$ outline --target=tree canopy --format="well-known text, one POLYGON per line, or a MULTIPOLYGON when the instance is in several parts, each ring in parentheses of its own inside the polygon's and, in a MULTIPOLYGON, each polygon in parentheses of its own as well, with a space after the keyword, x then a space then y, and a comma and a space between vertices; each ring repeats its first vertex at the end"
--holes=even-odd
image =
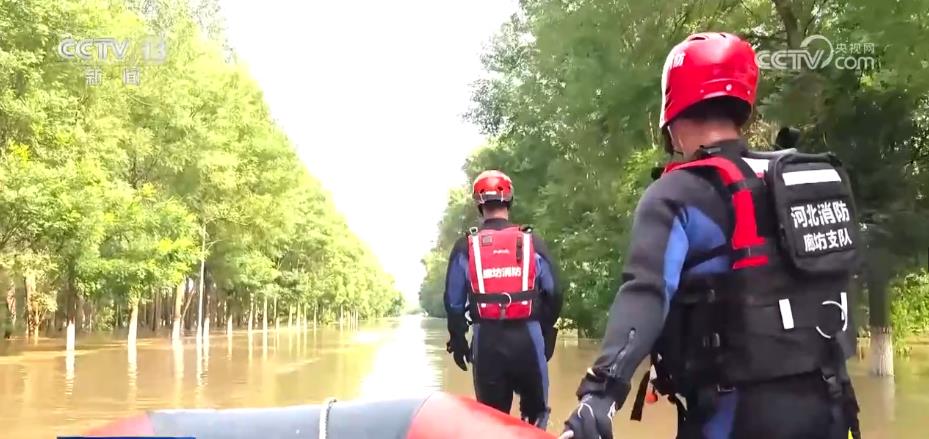
POLYGON ((342 306, 353 308, 359 317, 375 317, 400 312, 401 296, 370 250, 351 232, 319 181, 309 174, 290 141, 273 120, 258 85, 224 39, 215 1, 156 0, 143 2, 28 0, 0 0, 0 270, 7 285, 8 317, 31 318, 33 327, 77 318, 81 327, 104 327, 125 322, 126 312, 168 296, 187 279, 200 279, 200 259, 209 309, 227 311, 223 318, 242 314, 256 298, 275 300, 283 309, 314 309, 322 319, 334 319, 342 306), (128 43, 123 60, 102 59, 92 46, 90 60, 60 58, 59 41, 107 37, 128 43), (143 43, 154 37, 165 41, 164 60, 147 59, 143 43), (137 69, 139 81, 134 85, 128 77, 137 69))
MULTIPOLYGON (((489 137, 489 145, 471 156, 463 168, 470 179, 483 169, 501 169, 513 178, 515 187, 514 220, 532 225, 547 240, 561 268, 566 298, 562 324, 592 336, 602 334, 608 308, 617 292, 633 209, 644 188, 650 183, 650 168, 663 162, 658 129, 661 69, 669 49, 689 34, 698 31, 726 31, 743 36, 759 50, 799 49, 806 36, 824 35, 832 42, 834 64, 791 70, 762 69, 758 102, 748 136, 756 149, 768 149, 781 126, 795 126, 803 132, 798 148, 805 151, 834 151, 853 174, 857 202, 873 249, 886 257, 871 257, 871 263, 886 266, 881 283, 925 265, 929 228, 924 227, 929 187, 929 78, 924 74, 929 62, 929 42, 920 37, 929 27, 924 1, 740 0, 704 0, 651 3, 629 0, 523 0, 517 13, 499 30, 483 57, 486 74, 474 83, 473 106, 467 117, 489 137), (874 59, 848 68, 837 59, 843 55, 874 59)), ((431 314, 442 315, 444 264, 452 242, 473 222, 475 211, 458 189, 452 192, 434 249, 423 259, 428 273, 420 292, 421 305, 431 314)))

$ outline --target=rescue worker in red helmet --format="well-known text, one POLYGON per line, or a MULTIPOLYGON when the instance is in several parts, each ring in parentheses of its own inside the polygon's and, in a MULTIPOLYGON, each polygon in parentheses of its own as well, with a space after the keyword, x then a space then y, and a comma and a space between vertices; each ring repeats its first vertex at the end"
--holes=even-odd
POLYGON ((663 100, 659 123, 672 162, 644 193, 636 208, 622 284, 612 305, 600 355, 584 376, 576 393, 580 403, 567 419, 563 436, 578 439, 612 439, 612 416, 626 401, 635 369, 648 356, 652 366, 637 387, 631 418, 640 420, 645 396, 653 403, 661 393, 678 407, 678 438, 827 439, 858 438, 857 405, 844 363, 853 352, 854 328, 849 322, 847 287, 859 255, 857 222, 848 178, 839 161, 831 154, 802 154, 793 149, 763 153, 750 150, 742 134, 756 100, 758 70, 752 46, 733 34, 710 32, 691 35, 671 50, 664 66, 661 85, 663 100))
POLYGON ((553 354, 556 334, 555 324, 560 314, 563 300, 557 287, 555 265, 542 240, 527 227, 515 225, 509 221, 509 210, 513 197, 512 180, 500 171, 490 170, 478 175, 473 184, 473 197, 483 220, 479 227, 475 227, 456 242, 449 256, 444 298, 450 337, 447 347, 459 368, 467 371, 466 361, 472 363, 475 394, 478 401, 506 413, 510 412, 514 392, 520 396, 520 412, 523 420, 545 430, 549 416, 547 362, 553 354), (466 338, 470 320, 473 330, 470 347, 466 338))

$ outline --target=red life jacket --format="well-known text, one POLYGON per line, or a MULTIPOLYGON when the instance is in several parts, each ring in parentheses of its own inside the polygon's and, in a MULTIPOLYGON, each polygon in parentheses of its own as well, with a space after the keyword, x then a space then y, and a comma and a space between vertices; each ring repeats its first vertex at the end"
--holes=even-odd
POLYGON ((536 273, 535 252, 530 229, 517 226, 512 226, 501 230, 472 228, 468 236, 469 271, 468 275, 472 291, 469 297, 472 319, 499 320, 518 320, 534 318, 534 303, 538 297, 535 284, 536 273))
POLYGON ((710 171, 702 174, 713 180, 731 207, 733 225, 728 244, 688 260, 683 271, 719 256, 729 256, 732 270, 721 274, 695 275, 688 272, 672 301, 663 331, 650 354, 655 373, 643 376, 632 412, 632 419, 640 420, 648 384, 674 402, 679 408, 679 432, 689 423, 702 425, 718 394, 740 386, 819 371, 830 387, 829 392, 841 401, 852 431, 857 431, 857 405, 843 363, 854 351, 848 345, 854 337, 846 288, 859 262, 859 236, 857 219, 848 177, 839 161, 830 154, 804 154, 791 151, 772 153, 747 153, 746 157, 716 154, 691 162, 667 166, 665 173, 699 169, 710 171), (766 165, 764 173, 754 169, 750 163, 766 165), (687 400, 686 408, 674 397, 683 394, 687 400))

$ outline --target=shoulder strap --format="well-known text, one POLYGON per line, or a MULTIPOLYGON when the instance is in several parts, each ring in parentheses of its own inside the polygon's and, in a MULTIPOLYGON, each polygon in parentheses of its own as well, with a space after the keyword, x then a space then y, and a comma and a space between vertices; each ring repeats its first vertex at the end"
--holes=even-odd
POLYGON ((731 248, 734 254, 732 269, 739 269, 764 265, 768 263, 768 257, 763 250, 766 242, 758 233, 758 223, 756 217, 756 208, 752 192, 763 186, 763 181, 757 177, 748 165, 743 162, 739 164, 742 160, 729 158, 721 155, 714 155, 707 158, 685 163, 668 165, 665 169, 665 174, 679 170, 686 169, 711 168, 715 171, 730 194, 734 215, 734 226, 731 241, 731 248))

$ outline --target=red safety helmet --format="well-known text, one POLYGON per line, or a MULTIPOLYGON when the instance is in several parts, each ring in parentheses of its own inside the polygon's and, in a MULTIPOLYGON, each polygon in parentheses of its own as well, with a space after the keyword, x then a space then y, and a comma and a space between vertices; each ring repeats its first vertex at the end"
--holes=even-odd
POLYGON ((489 201, 494 201, 511 202, 513 198, 513 188, 512 181, 508 176, 501 172, 496 170, 487 170, 478 175, 474 181, 472 197, 480 206, 489 201))
POLYGON ((759 70, 757 64, 754 50, 749 43, 732 34, 717 32, 707 32, 692 34, 671 50, 663 67, 662 88, 663 99, 659 125, 662 129, 686 108, 704 100, 721 97, 730 97, 738 99, 748 104, 748 114, 744 115, 747 120, 755 101, 759 70))

